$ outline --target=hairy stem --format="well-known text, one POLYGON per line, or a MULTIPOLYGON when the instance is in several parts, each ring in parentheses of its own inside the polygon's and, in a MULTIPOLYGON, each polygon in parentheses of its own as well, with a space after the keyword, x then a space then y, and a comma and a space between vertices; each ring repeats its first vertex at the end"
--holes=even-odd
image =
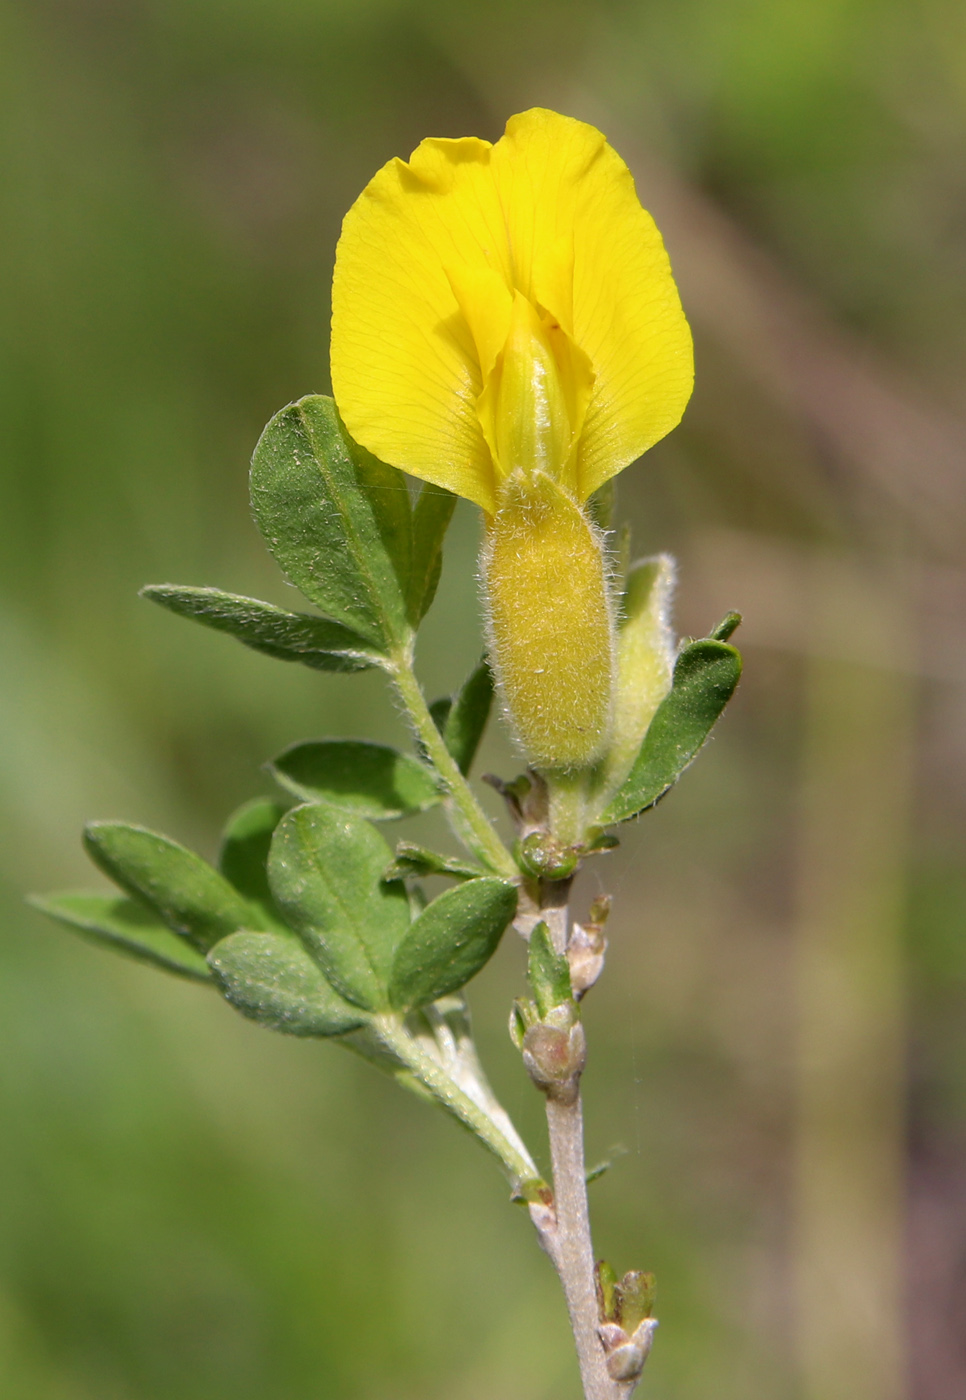
POLYGON ((512 1141, 501 1126, 460 1086, 437 1060, 421 1048, 405 1028, 399 1014, 386 1013, 373 1018, 373 1028, 382 1044, 408 1069, 416 1080, 444 1107, 474 1133, 502 1162, 516 1189, 540 1179, 537 1168, 519 1139, 512 1141))
POLYGON ((508 878, 518 878, 519 872, 512 857, 500 839, 445 744, 430 712, 408 655, 395 657, 389 673, 416 734, 446 787, 448 795, 448 805, 456 833, 468 848, 496 872, 508 878))
MULTIPOLYGON (((603 1348, 597 1330, 599 1320, 594 1275, 595 1262, 590 1226, 584 1150, 582 1106, 578 1080, 571 1092, 561 1096, 547 1095, 546 1108, 553 1180, 553 1210, 532 1206, 531 1214, 542 1244, 554 1264, 563 1289, 575 1341, 585 1400, 616 1400, 626 1393, 608 1374, 603 1348)), ((560 952, 566 951, 569 929, 569 910, 565 900, 567 884, 545 884, 540 905, 555 948, 560 952)))

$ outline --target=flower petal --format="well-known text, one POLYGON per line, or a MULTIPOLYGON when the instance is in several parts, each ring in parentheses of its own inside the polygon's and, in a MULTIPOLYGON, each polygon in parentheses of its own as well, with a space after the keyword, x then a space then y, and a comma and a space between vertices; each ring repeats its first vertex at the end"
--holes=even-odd
POLYGON ((490 513, 495 507, 495 474, 475 409, 482 386, 479 353, 493 354, 494 327, 467 323, 453 286, 472 303, 475 289, 492 283, 495 273, 506 287, 509 255, 503 216, 489 167, 492 146, 473 137, 455 141, 430 139, 421 143, 408 163, 394 159, 379 171, 347 214, 337 252, 333 291, 331 370, 335 398, 350 434, 383 460, 476 502, 490 513), (474 329, 484 342, 478 351, 474 329))
POLYGON ((672 429, 680 419, 693 387, 693 361, 690 335, 661 237, 650 215, 641 206, 628 168, 596 128, 544 109, 534 109, 509 119, 505 136, 493 147, 492 164, 510 230, 515 284, 527 295, 553 313, 592 363, 595 379, 577 459, 578 496, 583 500, 672 429))

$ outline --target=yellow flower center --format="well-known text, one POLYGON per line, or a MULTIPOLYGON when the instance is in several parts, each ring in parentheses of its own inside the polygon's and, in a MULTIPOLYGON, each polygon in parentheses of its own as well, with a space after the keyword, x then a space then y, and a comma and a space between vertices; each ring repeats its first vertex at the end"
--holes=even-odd
POLYGON ((518 290, 513 296, 508 334, 477 403, 477 413, 500 479, 516 475, 529 479, 541 472, 573 490, 573 460, 593 381, 591 368, 555 319, 540 311, 518 290))

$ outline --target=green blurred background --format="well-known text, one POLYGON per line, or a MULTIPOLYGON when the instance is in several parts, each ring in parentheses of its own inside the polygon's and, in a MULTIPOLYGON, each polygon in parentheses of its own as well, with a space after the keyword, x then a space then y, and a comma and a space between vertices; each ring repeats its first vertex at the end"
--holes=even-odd
MULTIPOLYGON (((657 0, 4 0, 0 7, 0 528, 0 905, 0 1393, 7 1400, 572 1400, 579 1393, 557 1283, 492 1165, 470 1139, 336 1048, 269 1036, 201 990, 91 949, 23 907, 23 891, 92 883, 77 837, 85 817, 119 817, 157 826, 211 856, 226 812, 269 785, 259 765, 293 739, 328 734, 399 738, 398 722, 376 679, 296 673, 136 600, 142 582, 204 583, 289 601, 247 515, 246 464, 263 422, 286 401, 327 387, 329 280, 341 216, 375 169, 428 134, 498 136, 508 113, 539 103, 597 122, 628 160, 667 240, 697 341, 698 387, 683 426, 619 482, 639 553, 672 548, 683 566, 679 630, 701 634, 731 605, 745 611, 746 677, 714 743, 672 797, 584 879, 581 903, 602 887, 616 895, 608 976, 587 1004, 589 1157, 624 1149, 592 1191, 598 1246, 618 1267, 656 1270, 662 1327, 641 1393, 662 1400, 954 1400, 966 1393, 966 570, 966 426, 966 11, 954 0, 657 0)), ((433 694, 455 686, 479 653, 474 514, 460 509, 420 661, 433 694)), ((542 1151, 541 1112, 503 1029, 523 950, 511 937, 472 990, 479 1037, 499 1093, 542 1151)), ((513 773, 511 750, 492 734, 482 767, 513 773)))

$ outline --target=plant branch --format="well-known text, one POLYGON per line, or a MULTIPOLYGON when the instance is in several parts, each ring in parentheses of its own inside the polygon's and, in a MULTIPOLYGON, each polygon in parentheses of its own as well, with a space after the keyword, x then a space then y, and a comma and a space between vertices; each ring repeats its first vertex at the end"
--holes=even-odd
POLYGON ((465 1089, 461 1087, 434 1056, 426 1052, 408 1032, 398 1014, 387 1013, 374 1017, 372 1027, 378 1039, 437 1101, 475 1134, 502 1162, 516 1190, 528 1184, 540 1182, 539 1173, 534 1162, 511 1126, 513 1141, 506 1131, 465 1089))
POLYGON ((518 879, 519 872, 512 857, 500 839, 449 751, 434 721, 412 666, 411 657, 407 654, 394 657, 389 673, 418 738, 447 789, 449 810, 456 833, 469 850, 496 872, 507 878, 518 879))
POLYGON ((574 1337, 586 1400, 613 1400, 621 1394, 621 1388, 608 1374, 604 1351, 597 1331, 599 1319, 594 1276, 595 1262, 591 1238, 586 1183, 581 1099, 578 1091, 570 1103, 547 1096, 546 1109, 553 1175, 554 1221, 549 1240, 543 1240, 557 1271, 563 1288, 574 1337))
MULTIPOLYGON (((553 1178, 553 1207, 539 1203, 531 1206, 531 1215, 542 1245, 553 1262, 563 1288, 576 1347, 585 1400, 618 1400, 629 1393, 627 1387, 613 1380, 608 1372, 604 1350, 598 1332, 599 1318, 594 1274, 595 1266, 588 1205, 579 1075, 560 1091, 547 1092, 546 1109, 553 1178)), ((569 909, 566 902, 567 885, 545 883, 541 892, 541 910, 557 952, 566 952, 569 931, 569 909)))

